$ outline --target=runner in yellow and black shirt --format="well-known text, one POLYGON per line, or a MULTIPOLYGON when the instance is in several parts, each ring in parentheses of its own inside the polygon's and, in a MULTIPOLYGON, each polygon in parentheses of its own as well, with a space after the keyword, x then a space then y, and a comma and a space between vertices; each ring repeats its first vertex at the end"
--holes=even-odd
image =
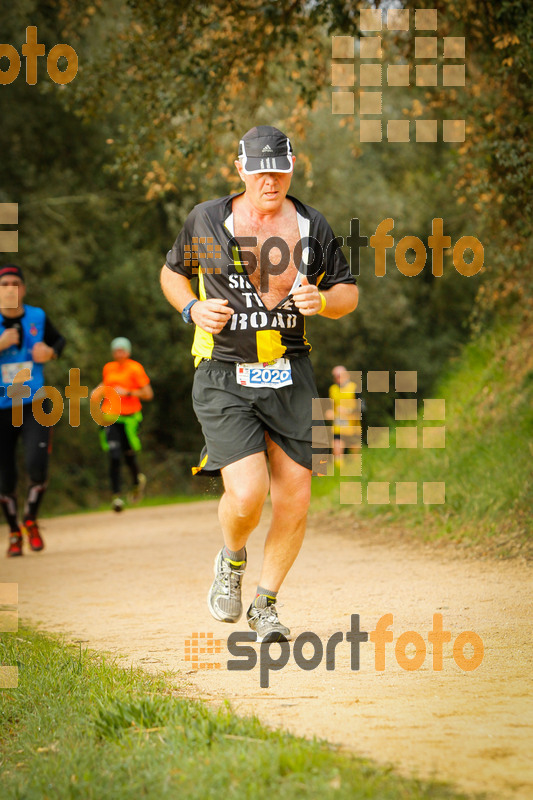
MULTIPOLYGON (((208 333, 197 325, 192 350, 198 364, 202 357, 228 362, 263 362, 281 357, 288 358, 305 355, 312 349, 305 337, 305 319, 295 306, 292 292, 300 286, 304 275, 323 292, 338 284, 356 284, 334 233, 320 212, 290 196, 286 197, 294 206, 299 235, 299 244, 294 248, 293 259, 298 265, 290 291, 272 308, 267 307, 261 298, 261 287, 283 272, 283 263, 262 269, 259 293, 251 278, 250 271, 255 275, 261 271, 251 250, 246 249, 245 237, 239 237, 243 249, 238 247, 235 231, 233 204, 238 194, 199 204, 193 209, 173 247, 167 254, 166 267, 190 280, 197 276, 199 299, 223 298, 235 312, 228 324, 217 334, 208 333)), ((280 243, 280 237, 267 237, 261 256, 267 258, 280 243)))
POLYGON ((361 401, 356 397, 361 388, 351 377, 350 373, 343 365, 338 365, 331 370, 335 383, 329 387, 329 397, 333 402, 333 409, 329 418, 333 419, 333 425, 334 443, 333 448, 335 460, 338 465, 345 450, 353 450, 360 451, 361 445, 361 401))
POLYGON ((196 325, 192 350, 197 368, 193 388, 193 404, 207 444, 198 469, 209 473, 221 471, 225 490, 218 510, 225 544, 215 559, 215 580, 208 594, 208 608, 219 621, 237 622, 242 613, 241 583, 246 565, 246 542, 259 520, 269 489, 272 501, 272 521, 265 545, 260 583, 246 616, 259 641, 279 641, 291 633, 277 618, 276 595, 303 542, 311 485, 312 451, 319 423, 312 423, 312 398, 317 395, 305 332, 305 317, 320 314, 334 320, 356 309, 358 292, 339 243, 321 213, 288 194, 294 162, 290 140, 281 131, 270 126, 257 126, 241 137, 236 167, 246 191, 195 206, 167 258, 161 273, 162 288, 169 302, 182 313, 184 321, 196 325), (192 291, 191 280, 198 275, 198 296, 192 291))

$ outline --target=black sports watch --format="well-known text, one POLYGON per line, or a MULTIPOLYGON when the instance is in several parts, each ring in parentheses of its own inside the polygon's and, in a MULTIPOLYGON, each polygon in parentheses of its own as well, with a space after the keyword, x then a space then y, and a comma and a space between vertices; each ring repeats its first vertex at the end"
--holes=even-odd
POLYGON ((183 319, 185 323, 189 324, 193 323, 190 312, 192 307, 198 301, 197 297, 188 303, 183 309, 181 314, 183 319))

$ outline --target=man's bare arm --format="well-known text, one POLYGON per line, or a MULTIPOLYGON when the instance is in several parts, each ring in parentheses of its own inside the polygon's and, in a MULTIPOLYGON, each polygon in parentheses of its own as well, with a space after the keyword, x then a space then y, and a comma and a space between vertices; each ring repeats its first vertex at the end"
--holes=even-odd
POLYGON ((164 264, 161 273, 161 284, 163 292, 169 303, 181 313, 184 307, 192 300, 199 300, 191 307, 191 318, 193 322, 208 333, 215 334, 220 332, 234 312, 228 305, 228 301, 220 298, 214 298, 202 301, 198 299, 192 290, 189 279, 172 271, 164 264))
POLYGON ((353 284, 337 284, 322 293, 326 299, 326 307, 320 314, 325 317, 333 319, 337 319, 354 311, 358 304, 358 287, 353 284))
POLYGON ((164 265, 161 271, 161 286, 164 294, 169 303, 181 313, 184 307, 192 300, 197 298, 192 290, 190 282, 187 278, 174 272, 164 265))
POLYGON ((138 389, 132 390, 130 393, 130 395, 138 398, 144 401, 151 401, 154 396, 153 390, 150 383, 148 383, 138 389))
POLYGON ((293 292, 295 305, 304 316, 309 316, 319 314, 327 318, 336 319, 354 311, 358 303, 358 287, 353 284, 336 284, 327 290, 321 291, 319 287, 308 283, 307 278, 304 278, 300 287, 293 292), (323 303, 321 295, 325 298, 326 304, 322 310, 323 303))

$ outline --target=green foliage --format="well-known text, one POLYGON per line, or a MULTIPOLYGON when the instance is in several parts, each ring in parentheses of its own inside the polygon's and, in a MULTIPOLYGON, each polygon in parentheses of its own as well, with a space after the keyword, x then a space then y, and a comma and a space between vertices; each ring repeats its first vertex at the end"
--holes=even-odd
MULTIPOLYGON (((462 235, 475 235, 485 244, 485 274, 468 279, 457 274, 447 253, 444 278, 432 279, 429 264, 416 279, 400 275, 389 251, 387 276, 374 276, 371 249, 361 250, 360 309, 339 322, 313 318, 308 325, 319 391, 326 395, 333 364, 344 362, 349 369, 417 369, 421 396, 427 395, 448 358, 456 354, 468 335, 468 320, 477 297, 475 323, 479 329, 498 309, 510 314, 531 312, 531 245, 524 240, 530 218, 530 152, 525 137, 530 124, 526 75, 530 70, 532 21, 524 0, 500 3, 409 0, 408 7, 438 7, 440 35, 466 35, 468 76, 465 91, 434 93, 428 99, 430 114, 470 120, 465 145, 358 144, 357 120, 330 114, 331 34, 358 35, 359 9, 345 0, 319 0, 310 4, 273 0, 195 4, 154 0, 57 2, 23 0, 3 12, 3 39, 20 49, 26 25, 34 24, 46 49, 65 41, 79 52, 79 75, 62 88, 47 78, 44 59, 39 59, 38 84, 29 87, 21 75, 12 85, 0 87, 0 151, 0 200, 20 203, 20 261, 28 276, 28 302, 42 305, 69 342, 62 360, 47 367, 47 382, 62 389, 68 382, 68 370, 76 366, 89 389, 98 384, 113 336, 127 334, 153 382, 156 399, 145 406, 143 467, 148 471, 153 491, 190 493, 189 470, 203 444, 190 399, 193 368, 190 352, 191 334, 163 298, 158 285, 159 270, 189 210, 197 202, 238 189, 233 163, 238 135, 256 122, 283 126, 294 141, 298 158, 292 192, 327 215, 337 235, 349 237, 351 217, 359 218, 363 235, 371 236, 382 218, 393 217, 395 242, 407 235, 418 236, 427 245, 433 217, 441 217, 453 243, 462 235)), ((65 416, 55 430, 52 479, 45 510, 95 506, 107 485, 105 458, 99 449, 96 429, 84 401, 80 429, 71 429, 65 416)), ((385 97, 389 116, 413 115, 411 88, 385 97)), ((369 421, 377 425, 391 409, 388 397, 367 397, 369 421)), ((400 38, 387 40, 387 58, 413 59, 412 44, 400 38)))
MULTIPOLYGON (((531 516, 533 501, 533 483, 531 469, 531 443, 533 439, 533 363, 530 346, 531 328, 504 325, 470 343, 436 386, 433 397, 445 399, 446 420, 442 422, 424 422, 422 409, 418 419, 418 447, 414 449, 396 449, 394 431, 404 425, 414 426, 415 422, 403 423, 388 419, 391 430, 389 449, 364 449, 362 456, 364 483, 363 498, 369 481, 384 481, 390 484, 391 505, 360 506, 354 513, 375 517, 379 523, 397 523, 417 536, 432 540, 441 538, 475 545, 501 556, 521 554, 530 557, 532 553, 533 531, 531 516), (446 483, 446 501, 444 505, 423 505, 421 486, 423 481, 446 483), (395 482, 415 481, 418 485, 418 504, 395 506, 395 482), (445 425, 445 449, 423 449, 422 430, 434 425, 445 425)), ((339 491, 338 480, 316 478, 316 494, 319 507, 338 505, 339 491)), ((345 511, 354 507, 344 506, 345 511)))
POLYGON ((532 112, 530 76, 533 68, 533 16, 529 0, 507 0, 497 3, 475 0, 460 2, 449 0, 436 4, 429 0, 407 0, 408 8, 439 8, 439 35, 466 36, 466 86, 459 91, 442 90, 437 101, 450 118, 465 118, 467 122, 467 139, 457 150, 454 197, 475 225, 476 236, 491 246, 486 249, 487 285, 479 295, 476 317, 476 330, 496 315, 530 319, 533 309, 531 273, 531 225, 533 189, 533 158, 530 143, 532 112))

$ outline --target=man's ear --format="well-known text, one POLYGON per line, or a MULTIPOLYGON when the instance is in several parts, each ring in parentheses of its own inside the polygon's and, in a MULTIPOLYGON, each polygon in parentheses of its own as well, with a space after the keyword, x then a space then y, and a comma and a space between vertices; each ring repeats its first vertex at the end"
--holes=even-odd
POLYGON ((242 166, 241 162, 238 159, 234 161, 234 162, 240 177, 243 182, 244 182, 244 175, 242 166))

